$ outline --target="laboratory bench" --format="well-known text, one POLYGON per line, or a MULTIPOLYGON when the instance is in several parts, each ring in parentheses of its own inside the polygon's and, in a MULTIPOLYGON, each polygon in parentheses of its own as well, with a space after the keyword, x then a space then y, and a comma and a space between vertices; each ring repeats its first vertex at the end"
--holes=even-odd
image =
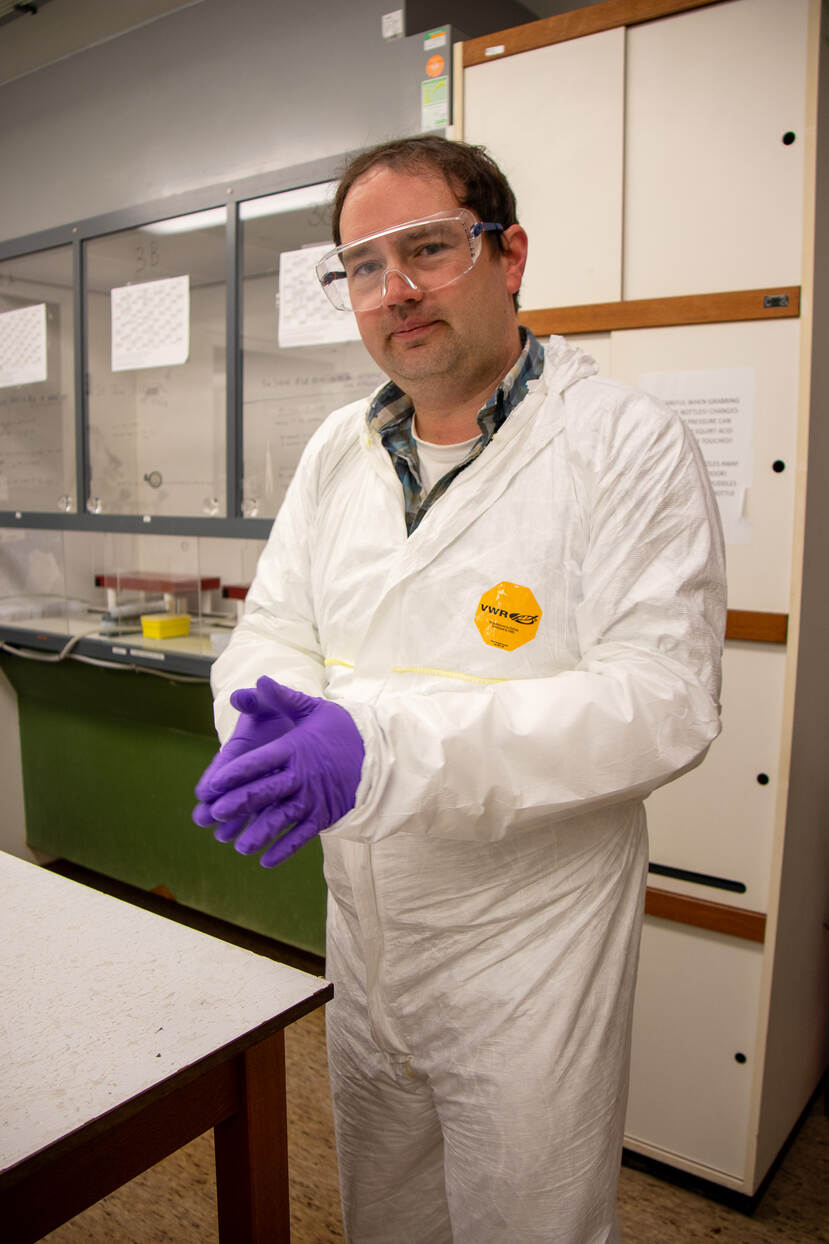
POLYGON ((231 627, 223 623, 197 622, 187 635, 157 639, 144 635, 139 617, 109 634, 101 630, 101 613, 82 613, 77 615, 45 616, 0 624, 0 642, 14 648, 58 655, 64 650, 88 659, 123 665, 157 669, 209 680, 211 662, 229 637, 231 627))
POLYGON ((324 954, 325 891, 320 843, 315 839, 275 871, 261 868, 256 857, 243 857, 191 822, 195 783, 217 750, 209 680, 211 664, 233 621, 197 618, 187 637, 146 639, 137 618, 117 634, 101 633, 101 614, 66 613, 0 623, 0 668, 16 693, 27 846, 159 895, 316 955, 324 954))
POLYGON ((0 950, 4 971, 5 1034, 0 1071, 4 1109, 0 1132, 0 1219, 7 1244, 30 1244, 212 1127, 214 1131, 219 1239, 228 1244, 267 1244, 290 1240, 290 1195, 287 1146, 284 1028, 330 999, 333 989, 327 981, 189 928, 0 852, 0 950))

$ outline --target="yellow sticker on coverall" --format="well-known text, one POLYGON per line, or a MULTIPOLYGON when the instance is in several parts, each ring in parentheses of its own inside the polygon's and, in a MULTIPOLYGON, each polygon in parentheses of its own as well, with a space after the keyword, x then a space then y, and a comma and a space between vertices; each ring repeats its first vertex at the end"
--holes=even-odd
POLYGON ((531 590, 526 587, 503 580, 484 594, 478 604, 475 621, 484 642, 491 646, 511 651, 530 641, 536 636, 542 612, 531 590))

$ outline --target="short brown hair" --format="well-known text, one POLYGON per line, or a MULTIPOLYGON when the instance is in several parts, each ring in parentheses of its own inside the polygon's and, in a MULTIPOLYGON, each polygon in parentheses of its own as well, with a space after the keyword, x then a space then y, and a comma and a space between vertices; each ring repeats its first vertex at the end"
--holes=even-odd
POLYGON ((480 220, 501 224, 505 229, 518 222, 515 196, 505 176, 484 148, 428 134, 390 141, 367 150, 354 157, 343 172, 332 207, 333 240, 338 247, 341 243, 340 220, 346 196, 356 180, 375 166, 385 165, 399 171, 410 171, 424 168, 442 175, 453 191, 460 205, 474 211, 480 220))

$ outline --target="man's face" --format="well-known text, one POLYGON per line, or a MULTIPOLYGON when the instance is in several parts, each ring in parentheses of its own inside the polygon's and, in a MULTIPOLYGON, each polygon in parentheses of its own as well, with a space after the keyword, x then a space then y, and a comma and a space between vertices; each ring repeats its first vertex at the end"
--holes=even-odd
MULTIPOLYGON (((512 295, 519 288, 526 250, 525 235, 518 225, 506 231, 506 251, 498 254, 485 238, 480 256, 471 270, 451 285, 429 293, 413 289, 394 272, 388 275, 386 298, 378 309, 356 313, 359 330, 369 353, 381 369, 417 402, 419 397, 430 400, 433 390, 470 398, 491 383, 492 388, 516 358, 520 348, 512 295)), ((340 221, 342 244, 439 212, 456 209, 460 205, 451 187, 439 173, 426 171, 398 172, 386 166, 376 166, 354 182, 345 199, 340 221)))

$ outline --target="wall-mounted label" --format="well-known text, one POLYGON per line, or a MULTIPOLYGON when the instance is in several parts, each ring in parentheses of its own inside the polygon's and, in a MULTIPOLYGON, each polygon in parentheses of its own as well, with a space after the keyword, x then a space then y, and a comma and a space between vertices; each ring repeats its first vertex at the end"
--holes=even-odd
POLYGON ((424 51, 428 52, 432 52, 439 48, 446 46, 448 38, 447 28, 437 28, 427 32, 424 36, 424 51))
POLYGON ((449 123, 449 102, 448 77, 443 76, 437 78, 424 80, 421 84, 421 129, 425 131, 446 127, 449 123))
POLYGON ((389 40, 403 37, 404 30, 403 9, 398 9, 383 14, 381 20, 381 25, 382 39, 389 40))

